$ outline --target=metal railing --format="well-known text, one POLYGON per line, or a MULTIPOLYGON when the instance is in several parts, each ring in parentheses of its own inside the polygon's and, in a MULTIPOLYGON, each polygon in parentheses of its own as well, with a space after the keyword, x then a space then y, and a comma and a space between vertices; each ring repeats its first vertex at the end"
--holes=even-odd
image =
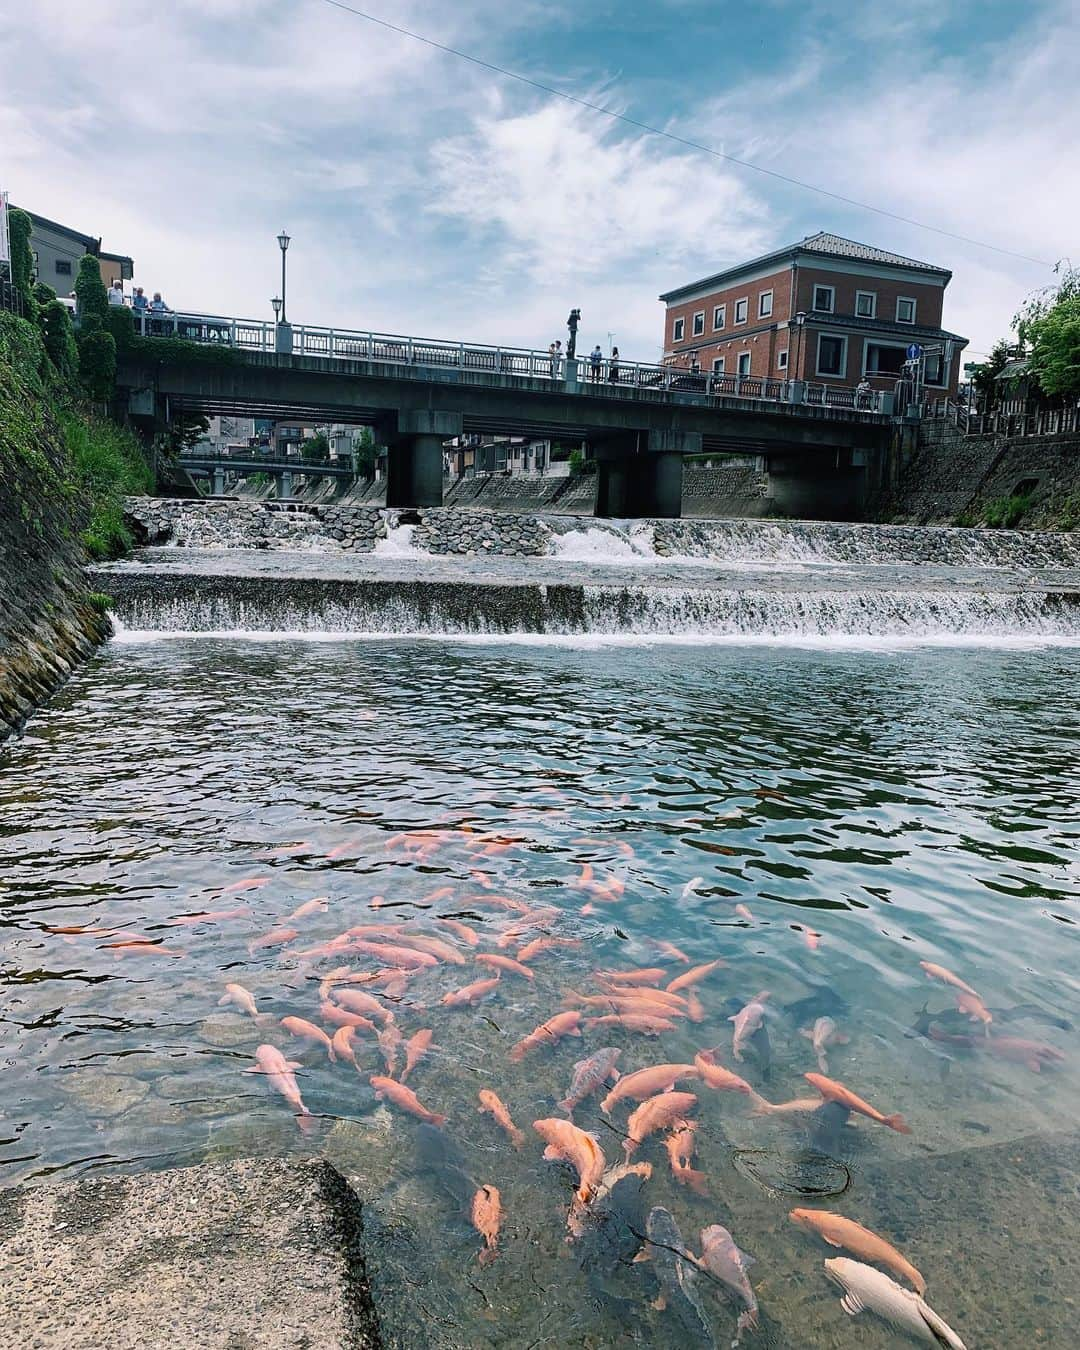
MULTIPOLYGON (((572 388, 565 354, 554 358, 548 351, 421 338, 413 336, 337 329, 296 324, 280 327, 271 321, 245 320, 213 315, 138 311, 133 314, 136 334, 147 337, 169 337, 260 352, 283 352, 299 356, 371 362, 554 381, 572 388)), ((881 390, 860 391, 846 386, 696 370, 672 365, 620 360, 614 364, 606 357, 595 367, 587 354, 576 358, 577 389, 614 389, 622 393, 669 392, 709 399, 738 399, 839 409, 881 416, 889 414, 891 395, 881 390)))
POLYGON ((1049 407, 1018 407, 1011 404, 989 410, 981 410, 963 401, 943 399, 924 406, 921 413, 922 420, 930 422, 949 422, 968 435, 998 434, 1006 436, 1022 437, 1075 434, 1080 433, 1080 403, 1071 406, 1049 407))

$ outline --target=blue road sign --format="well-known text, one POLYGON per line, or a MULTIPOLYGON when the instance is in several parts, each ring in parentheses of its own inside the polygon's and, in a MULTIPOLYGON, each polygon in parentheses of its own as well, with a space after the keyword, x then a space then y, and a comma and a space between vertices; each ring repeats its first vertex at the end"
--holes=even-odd
POLYGON ((917 360, 921 355, 923 350, 921 345, 916 343, 912 343, 908 346, 906 354, 908 360, 917 360))

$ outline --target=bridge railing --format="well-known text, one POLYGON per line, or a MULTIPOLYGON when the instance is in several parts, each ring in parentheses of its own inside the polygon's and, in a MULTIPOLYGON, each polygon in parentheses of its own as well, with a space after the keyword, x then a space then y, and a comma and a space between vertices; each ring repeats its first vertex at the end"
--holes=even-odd
MULTIPOLYGON (((422 367, 566 381, 566 356, 553 357, 546 351, 302 325, 291 325, 287 350, 301 356, 372 361, 422 367)), ((699 395, 706 398, 735 398, 845 409, 880 414, 888 411, 883 390, 858 391, 849 387, 689 369, 673 365, 604 359, 595 367, 587 354, 576 358, 580 385, 614 387, 620 390, 660 390, 699 395)), ((274 322, 201 314, 135 312, 136 331, 146 337, 175 337, 212 345, 217 344, 252 351, 277 352, 280 333, 274 322)))

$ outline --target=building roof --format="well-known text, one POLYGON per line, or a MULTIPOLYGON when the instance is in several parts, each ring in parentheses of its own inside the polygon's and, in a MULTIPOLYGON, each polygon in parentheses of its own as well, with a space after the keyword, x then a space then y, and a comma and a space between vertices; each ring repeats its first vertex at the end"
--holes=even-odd
POLYGON ((794 261, 801 256, 807 254, 871 263, 875 265, 921 271, 951 279, 952 272, 947 269, 826 232, 818 232, 799 241, 715 274, 687 284, 658 296, 661 301, 668 302, 704 288, 719 289, 722 283, 734 280, 743 274, 774 262, 794 261))
POLYGON ((45 217, 38 213, 20 208, 11 207, 10 209, 23 209, 30 218, 34 225, 60 233, 84 248, 86 252, 105 260, 121 264, 122 274, 127 278, 133 277, 133 260, 130 255, 122 255, 101 249, 101 238, 88 235, 45 217))

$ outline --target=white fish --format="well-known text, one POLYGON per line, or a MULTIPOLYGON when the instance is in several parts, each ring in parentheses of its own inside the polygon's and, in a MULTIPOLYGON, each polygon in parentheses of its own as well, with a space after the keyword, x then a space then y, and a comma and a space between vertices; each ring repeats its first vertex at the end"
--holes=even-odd
POLYGON ((686 899, 696 891, 697 887, 704 882, 703 876, 697 876, 690 879, 684 886, 681 893, 681 898, 686 899))
POLYGON ((865 1310, 874 1313, 895 1327, 906 1332, 924 1343, 947 1347, 951 1350, 966 1350, 964 1342, 918 1294, 903 1287, 883 1272, 863 1263, 847 1258, 828 1258, 824 1264, 827 1276, 845 1291, 840 1304, 851 1317, 865 1310))
POLYGON ((828 1046, 835 1044, 846 1044, 850 1038, 838 1030, 836 1022, 832 1018, 824 1016, 817 1019, 812 1028, 802 1028, 800 1034, 811 1041, 821 1073, 829 1074, 827 1055, 828 1046))
POLYGON ((742 1051, 761 1025, 765 1014, 764 1000, 769 997, 768 992, 763 991, 743 1007, 738 1014, 730 1016, 728 1020, 734 1024, 733 1050, 734 1059, 742 1063, 744 1058, 742 1051))

